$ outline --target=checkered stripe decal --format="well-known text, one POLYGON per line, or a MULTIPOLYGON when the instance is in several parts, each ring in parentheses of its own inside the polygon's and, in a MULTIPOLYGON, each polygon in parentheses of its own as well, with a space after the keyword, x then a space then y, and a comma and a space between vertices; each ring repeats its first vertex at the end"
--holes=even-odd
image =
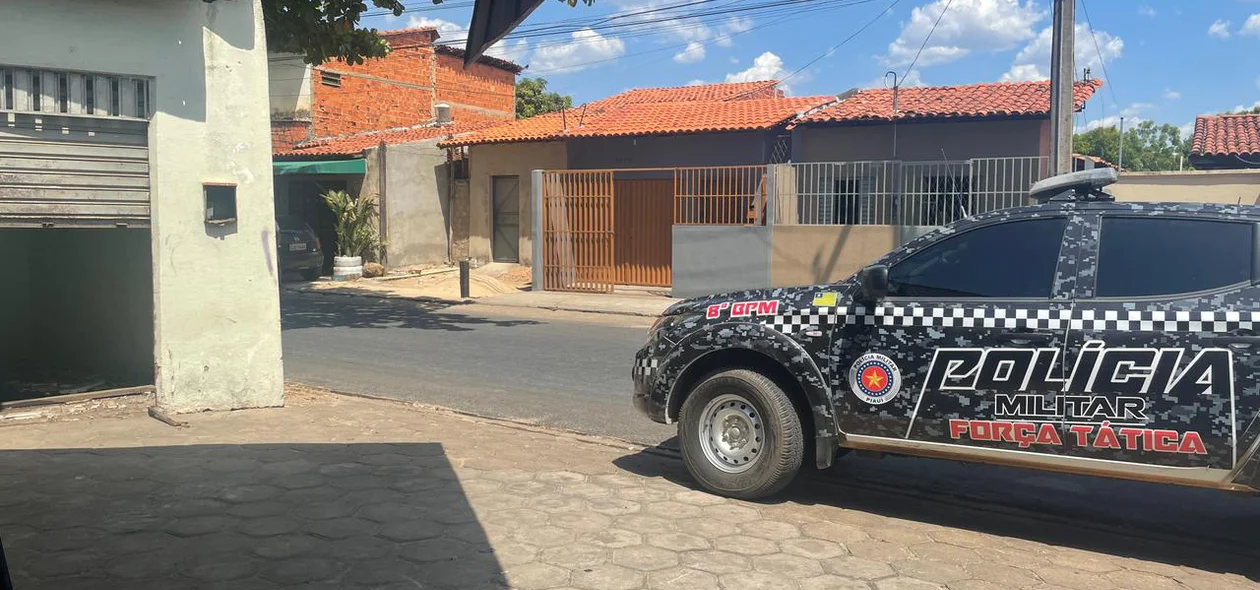
POLYGON ((894 327, 949 327, 1046 330, 1052 331, 1065 330, 1118 331, 1213 332, 1223 333, 1260 328, 1260 312, 1218 311, 1201 312, 1179 311, 1121 311, 1067 310, 964 307, 947 308, 882 306, 871 309, 862 307, 810 308, 795 310, 765 319, 765 325, 784 333, 794 333, 807 326, 820 328, 838 323, 894 327))
POLYGON ((825 308, 807 308, 790 310, 785 313, 766 318, 764 324, 782 333, 793 333, 808 328, 819 329, 833 324, 840 315, 836 310, 825 308))
POLYGON ((633 375, 648 375, 654 373, 657 369, 659 365, 659 359, 650 357, 637 359, 633 369, 633 375))

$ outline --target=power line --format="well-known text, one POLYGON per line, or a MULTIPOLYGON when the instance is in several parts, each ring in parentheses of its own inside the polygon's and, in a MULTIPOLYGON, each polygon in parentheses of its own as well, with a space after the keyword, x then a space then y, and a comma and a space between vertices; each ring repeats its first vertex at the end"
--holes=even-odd
POLYGON ((1100 64, 1103 70, 1104 81, 1112 97, 1115 109, 1119 112, 1120 104, 1115 93, 1114 84, 1107 70, 1106 64, 1101 51, 1085 0, 1080 0, 1081 6, 1086 16, 1087 22, 1100 64))
MULTIPOLYGON (((698 11, 679 15, 671 15, 635 22, 594 26, 586 22, 570 25, 570 28, 557 30, 558 26, 528 29, 523 28, 503 39, 507 40, 526 39, 540 37, 561 36, 584 30, 600 31, 630 28, 642 28, 651 24, 751 12, 763 15, 798 11, 792 6, 810 3, 822 3, 826 0, 774 0, 755 4, 748 4, 740 6, 698 11)), ((444 44, 463 44, 467 38, 447 40, 444 44)), ((692 24, 680 23, 673 28, 695 28, 692 24)), ((647 33, 662 30, 658 28, 647 33)))
MULTIPOLYGON (((815 63, 833 54, 832 53, 858 36, 891 11, 901 0, 894 0, 885 9, 864 25, 849 36, 838 43, 833 45, 821 54, 812 59, 805 64, 777 81, 777 85, 779 85, 811 66, 815 63)), ((733 100, 754 92, 760 91, 760 89, 731 97, 725 100, 733 100)))
POLYGON ((937 28, 952 4, 953 0, 949 0, 934 24, 925 38, 920 48, 904 74, 900 79, 904 81, 913 69, 917 62, 921 54, 924 50, 934 32, 937 28))
MULTIPOLYGON (((588 61, 559 67, 536 70, 528 70, 524 73, 531 75, 539 75, 547 73, 570 70, 598 63, 612 61, 654 53, 679 49, 687 47, 690 42, 663 46, 651 49, 619 56, 588 61)), ((785 22, 810 16, 812 14, 798 10, 792 10, 786 17, 756 25, 748 29, 723 35, 701 42, 702 46, 708 46, 714 43, 765 28, 771 27, 785 22)), ((844 8, 872 2, 877 0, 814 0, 829 5, 826 9, 844 8)), ((612 38, 624 38, 624 36, 612 38)))

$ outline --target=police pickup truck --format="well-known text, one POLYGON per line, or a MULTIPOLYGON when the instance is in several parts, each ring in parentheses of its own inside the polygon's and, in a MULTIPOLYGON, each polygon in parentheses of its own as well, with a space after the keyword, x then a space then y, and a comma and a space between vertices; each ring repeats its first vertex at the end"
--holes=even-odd
POLYGON ((634 405, 654 421, 678 424, 682 454, 692 477, 714 493, 749 499, 768 496, 787 486, 808 455, 820 469, 830 466, 838 453, 853 450, 943 458, 1251 492, 1260 486, 1260 207, 1198 204, 1116 203, 1104 188, 1116 179, 1113 169, 1059 175, 1036 184, 1030 193, 1040 204, 970 217, 905 244, 847 280, 833 284, 729 293, 679 302, 659 317, 634 362, 634 405))

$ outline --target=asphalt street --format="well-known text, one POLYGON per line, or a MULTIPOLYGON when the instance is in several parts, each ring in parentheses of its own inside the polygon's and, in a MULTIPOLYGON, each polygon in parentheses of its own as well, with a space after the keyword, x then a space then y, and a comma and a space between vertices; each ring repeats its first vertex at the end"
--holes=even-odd
MULTIPOLYGON (((649 320, 511 309, 491 309, 475 305, 454 306, 350 297, 286 294, 282 298, 286 379, 337 390, 432 404, 486 416, 510 419, 674 448, 673 428, 655 424, 635 412, 630 404, 630 368, 634 351, 641 345, 649 320)), ((872 458, 849 455, 822 476, 802 479, 804 487, 816 481, 838 488, 837 499, 846 495, 842 488, 887 495, 891 502, 913 499, 1023 513, 1078 524, 1085 531, 1095 526, 1222 551, 1260 557, 1254 531, 1260 530, 1260 499, 1214 491, 947 461, 898 457, 872 458)))
POLYGON ((493 308, 339 296, 285 293, 282 298, 286 379, 337 390, 432 404, 489 417, 512 419, 654 445, 670 438, 674 429, 653 423, 634 411, 631 402, 633 353, 643 344, 651 318, 621 318, 514 308, 493 308))

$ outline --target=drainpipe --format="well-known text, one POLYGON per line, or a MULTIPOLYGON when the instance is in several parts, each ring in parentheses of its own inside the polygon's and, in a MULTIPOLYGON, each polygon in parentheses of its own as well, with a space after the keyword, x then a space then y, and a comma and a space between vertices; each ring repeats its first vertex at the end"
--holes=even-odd
POLYGON ((447 264, 454 264, 453 239, 453 227, 452 220, 456 206, 455 201, 454 165, 453 150, 456 148, 446 148, 446 177, 447 190, 446 194, 447 204, 447 214, 445 219, 447 246, 447 264))
POLYGON ((386 145, 383 141, 379 144, 377 156, 377 185, 379 220, 378 224, 381 240, 388 241, 387 222, 387 209, 386 190, 387 168, 386 145))

